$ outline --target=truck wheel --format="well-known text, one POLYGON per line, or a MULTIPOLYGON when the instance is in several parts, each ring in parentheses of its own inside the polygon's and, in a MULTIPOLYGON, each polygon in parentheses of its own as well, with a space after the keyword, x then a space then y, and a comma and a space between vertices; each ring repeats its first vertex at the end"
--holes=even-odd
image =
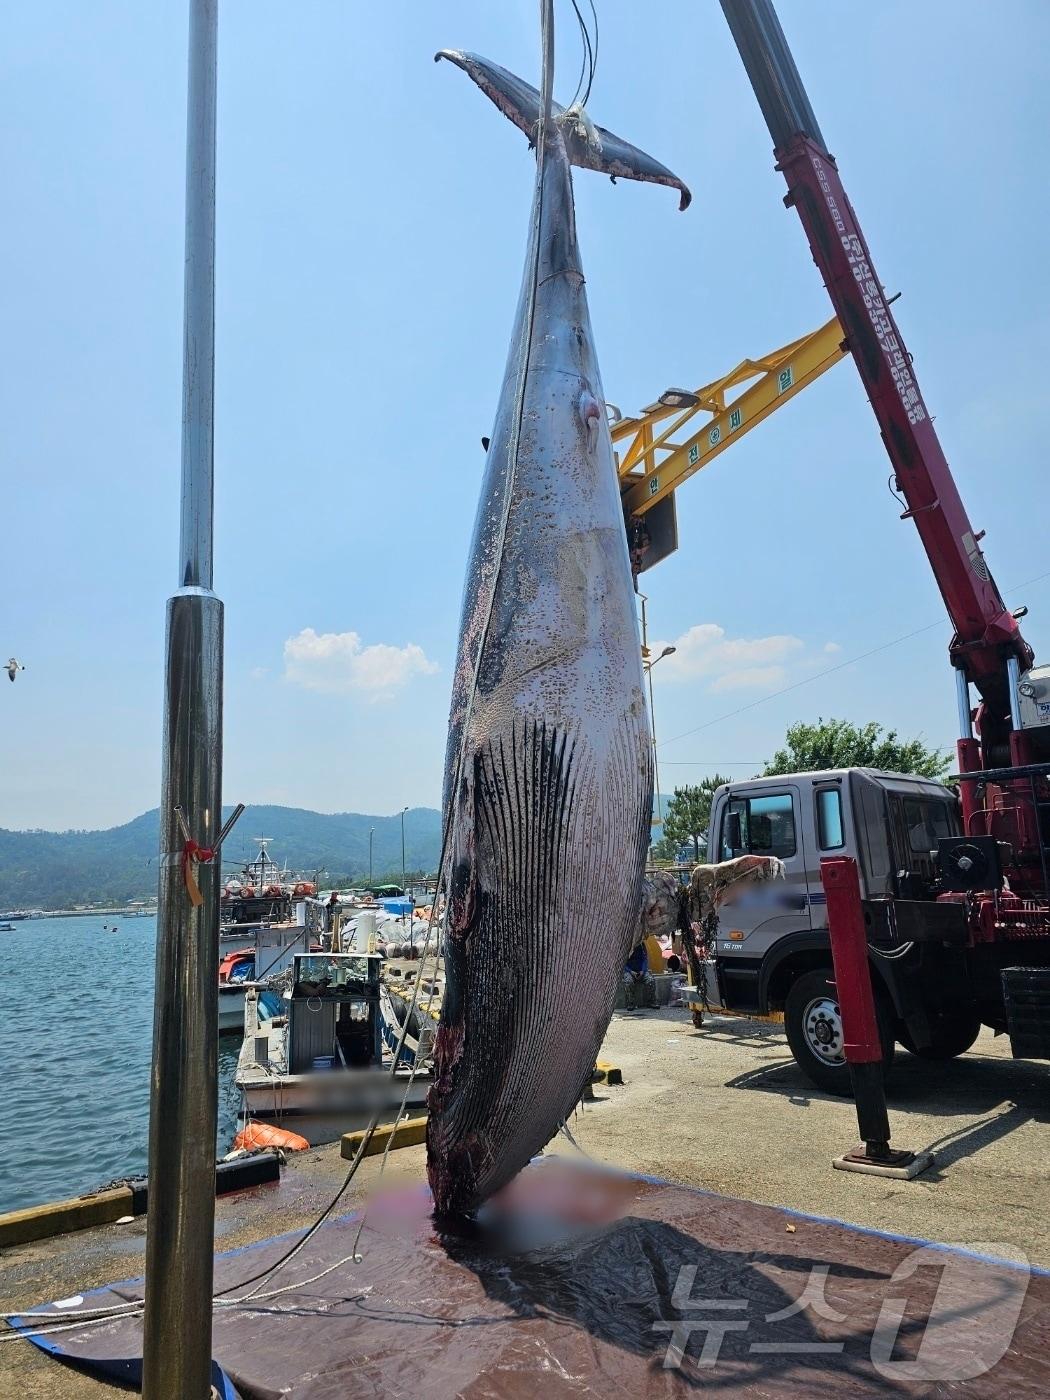
MULTIPOLYGON (((833 974, 830 968, 808 972, 797 978, 790 988, 785 1005, 785 1029, 790 1048, 799 1067, 817 1087, 833 1094, 848 1096, 852 1093, 852 1083, 844 1053, 842 1023, 836 991, 832 983, 833 974)), ((893 1060, 894 1046, 892 1018, 884 998, 876 987, 875 992, 876 1011, 883 1050, 883 1066, 888 1069, 893 1060)))
POLYGON ((969 1008, 943 1013, 931 1018, 931 1044, 921 1048, 917 1047, 907 1029, 902 1027, 899 1036, 900 1043, 913 1054, 926 1060, 943 1061, 962 1055, 973 1046, 981 1030, 982 1023, 977 1013, 969 1008))

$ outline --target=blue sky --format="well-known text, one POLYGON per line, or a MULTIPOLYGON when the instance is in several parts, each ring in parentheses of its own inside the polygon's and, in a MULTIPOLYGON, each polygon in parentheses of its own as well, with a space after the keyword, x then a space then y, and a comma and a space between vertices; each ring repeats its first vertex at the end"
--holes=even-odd
MULTIPOLYGON (((532 175, 525 141, 457 70, 430 61, 438 46, 470 47, 536 80, 539 36, 535 0, 390 0, 379 6, 340 0, 222 0, 219 89, 216 589, 226 603, 226 799, 381 812, 437 803, 462 573, 521 271, 532 175)), ((4 274, 0 454, 4 535, 0 646, 28 668, 0 697, 0 826, 107 826, 157 803, 164 603, 177 581, 186 11, 183 0, 33 0, 0 11, 0 159, 6 194, 0 253, 4 274)), ((1014 587, 1046 571, 1047 275, 1050 7, 1041 0, 888 0, 861 8, 827 0, 779 0, 781 20, 888 289, 969 510, 1010 605, 1030 604, 1025 634, 1044 658, 1050 651, 1050 580, 1014 587)), ((663 789, 718 769, 748 775, 776 748, 788 723, 820 714, 880 720, 945 745, 956 736, 943 607, 914 532, 885 488, 889 468, 856 373, 845 361, 679 493, 680 552, 646 577, 653 634, 681 646, 654 674, 663 789), (929 630, 829 675, 818 673, 931 623, 929 630)), ((716 0, 598 0, 602 37, 591 114, 673 167, 695 191, 685 215, 669 191, 577 174, 578 221, 607 397, 631 411, 671 384, 696 386, 821 324, 831 312, 795 216, 784 210, 767 135, 716 0)), ((580 53, 568 3, 559 3, 560 95, 571 95, 580 53)))

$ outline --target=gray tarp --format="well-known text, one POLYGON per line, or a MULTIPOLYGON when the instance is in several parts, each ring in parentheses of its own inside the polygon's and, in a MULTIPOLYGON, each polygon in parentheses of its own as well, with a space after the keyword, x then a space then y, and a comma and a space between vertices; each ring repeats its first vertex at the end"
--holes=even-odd
MULTIPOLYGON (((679 1397, 701 1388, 706 1396, 831 1396, 1044 1397, 1050 1393, 1050 1275, 965 1252, 917 1243, 675 1185, 612 1173, 588 1163, 547 1159, 528 1168, 508 1190, 501 1219, 449 1233, 435 1228, 424 1189, 373 1203, 362 1236, 362 1259, 318 1276, 352 1252, 358 1216, 326 1224, 291 1263, 261 1285, 263 1293, 295 1284, 291 1292, 215 1312, 214 1355, 244 1400, 344 1400, 348 1397, 410 1397, 414 1400, 496 1397, 679 1397)), ((69 1362, 133 1379, 141 1351, 141 1324, 126 1319, 58 1335, 50 1341, 69 1362)), ((282 1256, 295 1236, 216 1257, 216 1287, 227 1290, 282 1256)), ((141 1296, 141 1281, 115 1285, 86 1300, 92 1307, 141 1296)))

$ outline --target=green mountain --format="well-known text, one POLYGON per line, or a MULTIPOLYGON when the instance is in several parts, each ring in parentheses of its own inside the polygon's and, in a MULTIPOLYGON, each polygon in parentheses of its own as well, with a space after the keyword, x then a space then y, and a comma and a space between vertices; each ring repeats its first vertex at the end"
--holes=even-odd
MULTIPOLYGON (((123 825, 103 831, 11 831, 0 828, 0 910, 27 908, 60 909, 96 903, 114 904, 153 897, 157 893, 158 809, 154 809, 123 825)), ((279 865, 311 875, 318 867, 345 882, 367 880, 369 868, 369 833, 373 828, 372 867, 374 878, 401 876, 401 817, 351 813, 325 814, 297 808, 262 805, 246 808, 223 849, 223 870, 233 871, 258 852, 252 837, 271 836, 270 855, 279 865)), ((405 861, 407 870, 434 872, 440 852, 440 814, 436 809, 414 808, 404 813, 405 861)))

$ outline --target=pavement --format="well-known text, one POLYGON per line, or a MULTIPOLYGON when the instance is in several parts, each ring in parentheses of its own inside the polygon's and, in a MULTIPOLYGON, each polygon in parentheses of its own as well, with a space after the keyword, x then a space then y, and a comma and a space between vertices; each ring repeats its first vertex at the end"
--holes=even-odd
MULTIPOLYGON (((582 1106, 571 1127, 579 1147, 602 1162, 681 1183, 911 1237, 962 1244, 988 1254, 1019 1247, 1035 1265, 1050 1268, 1050 1220, 1043 1209, 1050 1152, 1050 1064, 1012 1061, 1007 1040, 984 1032, 971 1052, 957 1061, 928 1064, 900 1050, 887 1088, 894 1146, 934 1151, 934 1167, 910 1182, 835 1172, 830 1160, 858 1143, 854 1104, 816 1091, 794 1065, 779 1027, 719 1016, 697 1031, 685 1010, 615 1012, 601 1057, 621 1067, 624 1084, 595 1087, 595 1101, 582 1106)), ((144 1272, 145 1219, 6 1250, 0 1257, 0 1311, 61 1298, 144 1272)), ((347 1169, 334 1145, 292 1157, 280 1183, 218 1200, 216 1216, 216 1247, 224 1250, 304 1226, 331 1200, 347 1169)), ((67 1369, 24 1342, 0 1340, 0 1395, 27 1400, 87 1400, 128 1394, 67 1369)), ((385 1172, 390 1183, 423 1180, 426 1165, 422 1146, 392 1152, 385 1172)), ((338 1209, 357 1206, 377 1183, 380 1159, 366 1159, 338 1209)), ((557 1139, 551 1150, 573 1152, 566 1139, 557 1139)))
POLYGON ((615 1013, 602 1055, 620 1065, 625 1081, 623 1088, 595 1088, 599 1102, 584 1107, 572 1129, 577 1142, 596 1158, 666 1179, 894 1233, 948 1243, 984 1244, 992 1254, 996 1242, 1022 1249, 1033 1263, 1050 1269, 1050 1218, 1036 1204, 1046 1200, 1050 1155, 1050 1064, 1012 1060, 1008 1038, 984 1031, 969 1054, 949 1062, 927 1062, 899 1049, 886 1087, 893 1147, 934 1151, 934 1166, 910 1182, 832 1170, 831 1159, 859 1145, 854 1103, 816 1090, 795 1065, 780 1027, 729 1017, 711 1018, 702 1030, 694 1030, 686 1011, 615 1013))

